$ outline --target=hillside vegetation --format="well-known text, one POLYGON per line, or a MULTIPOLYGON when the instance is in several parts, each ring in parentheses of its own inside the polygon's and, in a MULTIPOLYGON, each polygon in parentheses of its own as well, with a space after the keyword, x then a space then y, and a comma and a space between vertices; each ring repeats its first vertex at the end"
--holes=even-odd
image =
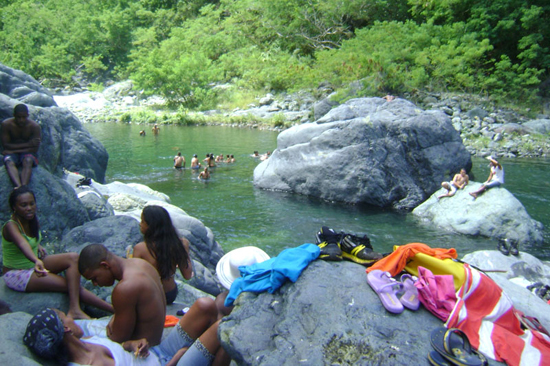
POLYGON ((258 92, 290 92, 315 89, 322 83, 329 83, 334 89, 344 89, 352 82, 360 80, 362 86, 358 96, 397 94, 419 90, 463 92, 489 96, 495 100, 535 106, 550 93, 550 21, 550 2, 546 0, 226 0, 217 1, 196 0, 0 0, 0 62, 31 74, 46 86, 68 84, 76 74, 99 83, 104 80, 129 78, 146 94, 160 94, 173 104, 195 109, 206 109, 249 103, 258 92))

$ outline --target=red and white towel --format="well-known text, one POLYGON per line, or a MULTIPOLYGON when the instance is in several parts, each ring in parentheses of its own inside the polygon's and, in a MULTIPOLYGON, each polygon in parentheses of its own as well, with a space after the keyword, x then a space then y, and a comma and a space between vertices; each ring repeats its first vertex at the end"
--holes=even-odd
POLYGON ((550 337, 536 331, 524 331, 521 327, 511 300, 494 281, 484 274, 472 268, 465 263, 466 281, 457 294, 458 300, 446 324, 446 328, 458 328, 465 332, 473 347, 488 357, 510 365, 523 365, 527 366, 542 365, 550 365, 550 337))

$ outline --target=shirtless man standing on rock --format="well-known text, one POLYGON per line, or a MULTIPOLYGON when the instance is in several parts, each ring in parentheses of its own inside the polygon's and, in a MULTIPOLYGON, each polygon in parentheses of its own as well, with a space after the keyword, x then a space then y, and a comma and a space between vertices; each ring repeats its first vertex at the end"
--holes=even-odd
POLYGON ((29 112, 27 106, 23 104, 19 104, 15 106, 13 113, 14 117, 4 120, 1 125, 1 140, 3 148, 4 162, 7 172, 16 189, 23 185, 28 185, 30 181, 32 173, 32 168, 38 165, 37 153, 41 142, 41 129, 38 123, 29 119, 29 112), (17 166, 22 166, 22 170, 20 175, 17 166))
POLYGON ((442 187, 446 189, 448 193, 438 196, 437 199, 445 197, 450 197, 454 195, 458 189, 463 189, 469 182, 469 177, 465 169, 461 169, 460 173, 455 175, 451 182, 441 182, 442 187))
POLYGON ((114 285, 115 279, 119 281, 112 291, 112 303, 114 310, 114 314, 107 327, 107 336, 112 340, 119 343, 129 340, 146 338, 151 346, 159 345, 161 339, 165 320, 166 306, 166 300, 160 277, 156 269, 145 260, 136 258, 126 259, 109 252, 106 247, 100 244, 91 244, 83 249, 80 255, 78 265, 81 275, 91 281, 95 285, 105 287, 114 285))

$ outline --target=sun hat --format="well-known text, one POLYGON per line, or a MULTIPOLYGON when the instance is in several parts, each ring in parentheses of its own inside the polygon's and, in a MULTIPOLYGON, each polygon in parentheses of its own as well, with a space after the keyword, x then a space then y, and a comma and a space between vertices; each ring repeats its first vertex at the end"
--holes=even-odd
POLYGON ((31 349, 34 353, 43 358, 52 359, 56 356, 63 341, 64 331, 63 323, 54 310, 47 308, 35 315, 28 323, 23 340, 24 344, 31 349))
POLYGON ((241 277, 239 269, 239 266, 246 266, 263 262, 270 259, 269 255, 259 248, 252 246, 248 246, 232 250, 222 257, 217 264, 216 269, 217 276, 220 282, 226 289, 230 289, 234 280, 241 277))

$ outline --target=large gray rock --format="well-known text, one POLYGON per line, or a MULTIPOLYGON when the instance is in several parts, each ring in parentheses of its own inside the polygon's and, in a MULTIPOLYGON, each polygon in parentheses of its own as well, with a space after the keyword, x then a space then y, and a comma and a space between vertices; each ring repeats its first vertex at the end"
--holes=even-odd
POLYGON ((518 240, 524 248, 528 248, 530 244, 541 244, 543 240, 543 225, 530 217, 525 208, 509 191, 502 187, 491 188, 475 199, 467 193, 477 190, 482 185, 477 182, 470 182, 464 190, 460 190, 452 197, 437 200, 436 196, 446 192, 443 188, 411 212, 420 219, 420 221, 429 225, 435 225, 444 230, 448 230, 467 235, 480 235, 497 239, 510 238, 518 240))
POLYGON ((541 134, 548 134, 550 131, 550 119, 535 119, 537 120, 532 120, 523 124, 523 126, 527 127, 533 131, 533 132, 541 134))
POLYGON ((0 298, 1 298, 8 303, 13 311, 21 311, 31 314, 35 314, 46 307, 55 308, 65 312, 69 310, 69 299, 67 293, 53 292, 38 292, 32 293, 18 292, 10 289, 5 285, 4 278, 0 276, 0 298))
POLYGON ((412 209, 439 188, 440 182, 451 173, 463 168, 470 169, 471 165, 470 155, 466 150, 457 131, 453 127, 448 116, 440 111, 422 111, 409 101, 397 99, 389 103, 381 98, 362 98, 351 100, 333 109, 315 123, 299 125, 282 132, 278 137, 277 148, 269 159, 258 165, 254 172, 254 186, 264 189, 291 191, 332 201, 408 209, 412 209))
POLYGON ((126 257, 126 246, 133 246, 143 240, 139 227, 139 223, 134 219, 128 216, 120 215, 101 218, 88 222, 72 230, 64 236, 61 245, 71 252, 75 252, 79 253, 86 245, 98 243, 105 245, 110 251, 119 256, 126 257))
POLYGON ((326 262, 318 260, 310 264, 295 283, 287 283, 273 294, 265 293, 258 294, 242 293, 235 302, 236 306, 230 315, 224 318, 219 326, 222 345, 238 365, 391 365, 412 365, 427 364, 426 356, 433 349, 430 344, 430 331, 444 324, 422 307, 416 312, 406 310, 398 316, 387 312, 376 294, 367 283, 364 267, 350 262, 326 262))
POLYGON ((48 366, 55 366, 56 363, 46 361, 36 356, 23 344, 22 339, 25 333, 26 327, 32 316, 23 312, 7 313, 0 317, 0 329, 3 329, 0 333, 0 365, 35 366, 43 365, 48 366))
POLYGON ((57 107, 50 94, 36 80, 20 71, 11 69, 0 64, 0 122, 12 116, 14 106, 20 103, 25 103, 29 108, 30 118, 40 124, 42 131, 42 141, 38 153, 38 157, 41 165, 54 174, 60 176, 63 168, 78 172, 83 175, 91 177, 100 182, 104 182, 108 159, 108 155, 105 149, 82 125, 76 116, 66 109, 57 107))

